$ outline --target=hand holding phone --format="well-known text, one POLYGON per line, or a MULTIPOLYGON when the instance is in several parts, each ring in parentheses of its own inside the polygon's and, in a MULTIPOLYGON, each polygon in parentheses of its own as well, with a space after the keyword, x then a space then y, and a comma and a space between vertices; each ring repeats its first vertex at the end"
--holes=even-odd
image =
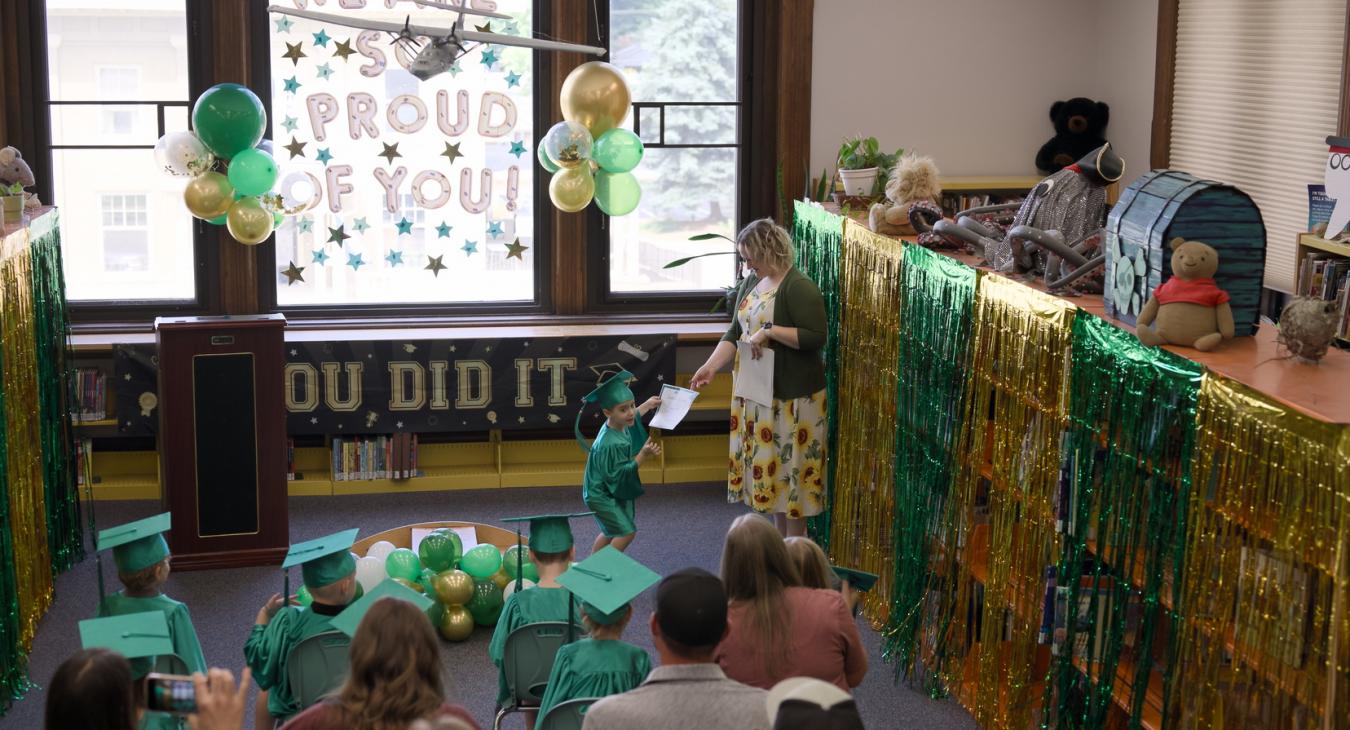
POLYGON ((181 675, 150 673, 146 678, 146 710, 176 714, 189 714, 197 711, 196 694, 192 677, 181 675))

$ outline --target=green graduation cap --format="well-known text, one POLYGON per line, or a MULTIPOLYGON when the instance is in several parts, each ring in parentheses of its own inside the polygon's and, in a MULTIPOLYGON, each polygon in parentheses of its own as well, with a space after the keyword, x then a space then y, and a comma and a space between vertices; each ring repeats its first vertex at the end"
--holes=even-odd
POLYGON ((106 648, 116 652, 129 659, 174 654, 174 648, 165 616, 162 611, 152 611, 79 621, 79 628, 82 645, 85 649, 106 648))
POLYGON ((350 549, 355 541, 359 530, 354 528, 312 540, 292 545, 282 565, 283 572, 297 565, 301 565, 304 584, 311 589, 327 586, 355 572, 355 562, 350 553, 350 549))
POLYGON ((604 381, 595 389, 582 398, 582 407, 577 416, 574 426, 574 435, 584 451, 589 452, 590 449, 580 430, 581 418, 585 411, 586 404, 597 403, 604 409, 609 409, 621 403, 635 399, 633 392, 628 386, 629 382, 636 380, 636 376, 625 370, 621 370, 604 381))
POLYGON ((863 571, 840 567, 832 565, 832 569, 841 580, 846 580, 854 590, 861 592, 867 592, 872 588, 878 579, 878 575, 863 571))
POLYGON ((529 516, 525 517, 503 518, 502 522, 515 523, 528 521, 530 524, 529 547, 537 553, 562 553, 573 547, 574 541, 569 522, 571 518, 590 516, 594 512, 571 513, 529 516))
POLYGON ((617 621, 624 615, 624 610, 635 597, 658 582, 661 576, 612 546, 608 546, 581 562, 572 566, 558 578, 559 582, 584 602, 583 611, 597 623, 607 625, 617 621))
POLYGON ((386 596, 410 602, 425 614, 436 603, 430 598, 391 579, 386 579, 362 597, 355 601, 330 621, 332 627, 350 636, 354 637, 361 620, 376 601, 386 596))
POLYGON ((170 552, 162 533, 171 529, 171 513, 165 512, 160 514, 100 531, 97 537, 97 551, 112 549, 115 563, 119 573, 128 574, 137 572, 152 566, 168 557, 170 552))

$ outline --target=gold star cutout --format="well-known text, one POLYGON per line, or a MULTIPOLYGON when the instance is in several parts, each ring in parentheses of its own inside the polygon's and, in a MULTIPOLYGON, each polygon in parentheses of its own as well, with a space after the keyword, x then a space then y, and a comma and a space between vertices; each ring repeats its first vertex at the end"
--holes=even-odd
POLYGON ((432 257, 428 255, 428 265, 423 269, 432 271, 434 276, 438 277, 440 271, 449 268, 442 264, 442 260, 443 256, 432 257))
POLYGON ((508 259, 513 257, 523 261, 523 252, 529 248, 522 245, 517 237, 513 242, 505 245, 508 252, 507 257, 508 259))
POLYGON ((288 286, 292 285, 297 281, 304 282, 302 275, 305 267, 297 267, 292 260, 288 268, 283 270, 282 274, 286 276, 288 280, 288 286))
POLYGON ((351 45, 351 39, 349 38, 348 40, 336 42, 333 57, 341 57, 344 61, 355 52, 351 45))
POLYGON ((293 65, 298 65, 298 59, 308 56, 302 50, 302 43, 286 43, 287 49, 286 53, 282 54, 282 57, 292 60, 293 65))
POLYGON ((460 143, 452 144, 445 142, 445 150, 439 155, 446 156, 451 164, 459 157, 464 155, 460 151, 460 143))
POLYGON ((487 33, 493 32, 491 28, 491 23, 489 22, 482 25, 476 25, 475 27, 476 31, 480 32, 487 33))
POLYGON ((392 164, 395 158, 402 156, 398 149, 398 142, 392 144, 386 143, 382 143, 384 150, 376 156, 381 156, 386 158, 389 164, 392 164))
POLYGON ((304 150, 306 143, 298 141, 297 139, 293 137, 290 144, 283 146, 283 148, 289 151, 291 156, 290 159, 293 159, 298 156, 301 157, 305 157, 304 150))

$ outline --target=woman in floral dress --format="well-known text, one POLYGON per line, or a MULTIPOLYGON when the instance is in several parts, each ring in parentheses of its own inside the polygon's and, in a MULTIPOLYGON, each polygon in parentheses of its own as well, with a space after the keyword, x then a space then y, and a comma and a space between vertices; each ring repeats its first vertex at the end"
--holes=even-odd
POLYGON ((737 237, 737 251, 751 273, 738 288, 733 323, 705 364, 692 376, 691 387, 697 390, 711 381, 716 372, 733 361, 733 379, 741 366, 735 343, 745 341, 751 346, 749 356, 758 359, 766 347, 774 350, 772 403, 763 404, 735 396, 731 403, 728 501, 741 501, 759 513, 772 513, 779 531, 787 536, 805 535, 805 518, 820 513, 828 503, 824 472, 827 445, 825 380, 822 353, 826 338, 827 322, 823 299, 816 285, 793 266, 794 254, 787 231, 766 217, 748 224, 737 237))

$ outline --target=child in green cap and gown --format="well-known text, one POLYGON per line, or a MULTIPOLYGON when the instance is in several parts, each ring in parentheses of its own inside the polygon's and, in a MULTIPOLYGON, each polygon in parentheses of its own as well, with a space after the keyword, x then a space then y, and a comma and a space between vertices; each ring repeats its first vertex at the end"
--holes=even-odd
MULTIPOLYGON (((81 644, 84 649, 106 649, 122 655, 131 664, 133 676, 137 683, 137 694, 144 694, 144 678, 158 657, 176 653, 178 649, 164 611, 156 607, 140 612, 128 612, 78 622, 81 644), (147 668, 142 673, 137 667, 147 668)), ((140 715, 139 728, 172 729, 188 726, 180 716, 162 712, 143 711, 140 715)), ((113 528, 100 534, 99 547, 104 549, 103 533, 120 535, 121 528, 113 528)), ((131 523, 123 528, 139 524, 131 523)))
POLYGON ((261 689, 255 715, 256 727, 272 727, 276 721, 287 719, 301 710, 292 694, 287 673, 287 664, 290 653, 304 639, 333 629, 331 621, 353 601, 356 593, 355 560, 349 551, 356 538, 357 528, 291 546, 282 567, 286 570, 295 565, 301 565, 304 584, 314 599, 308 607, 289 605, 288 597, 277 593, 260 609, 244 647, 245 659, 261 689))
POLYGON ((620 371, 583 398, 583 409, 578 414, 574 430, 577 441, 588 454, 583 480, 583 498, 588 508, 593 511, 601 530, 593 545, 593 553, 611 544, 621 552, 632 543, 636 533, 634 500, 644 492, 639 475, 639 468, 646 459, 660 454, 661 446, 649 439, 640 418, 661 404, 660 398, 655 396, 636 407, 634 395, 627 385, 634 377, 630 372, 620 371), (586 403, 599 403, 606 418, 592 445, 587 446, 580 430, 580 421, 586 403))
POLYGON ((631 600, 660 580, 660 576, 609 545, 567 571, 557 580, 582 601, 582 619, 591 636, 561 647, 557 652, 539 712, 542 718, 555 705, 577 698, 598 698, 629 691, 642 683, 651 671, 651 660, 646 651, 620 639, 632 615, 631 600))

